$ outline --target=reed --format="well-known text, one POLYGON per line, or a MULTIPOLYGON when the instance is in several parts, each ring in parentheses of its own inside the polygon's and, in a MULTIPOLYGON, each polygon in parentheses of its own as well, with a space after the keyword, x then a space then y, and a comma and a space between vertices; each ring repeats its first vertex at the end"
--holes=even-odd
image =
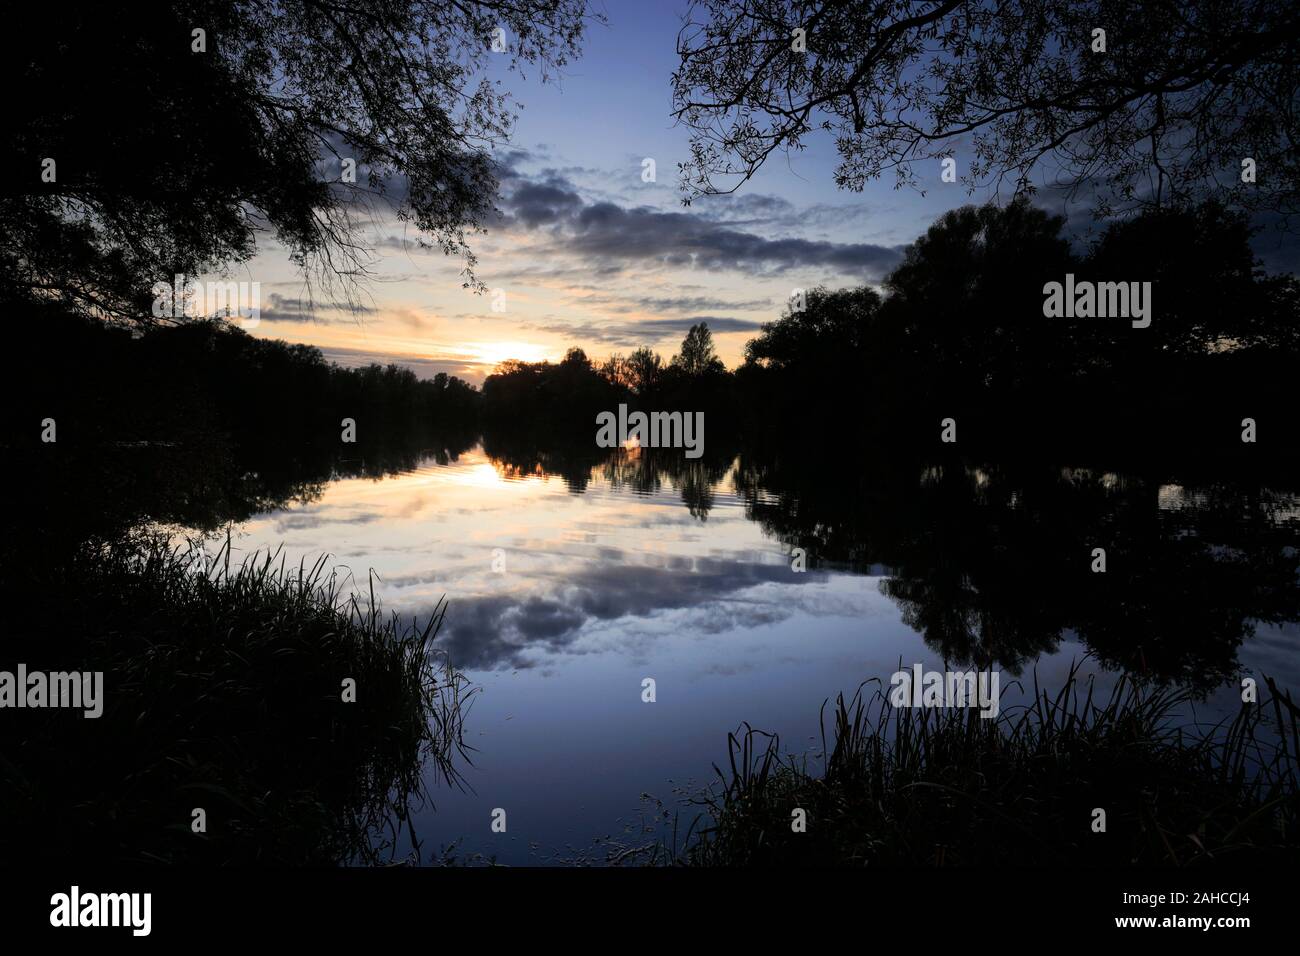
POLYGON ((328 568, 326 558, 290 566, 279 551, 234 561, 229 538, 210 554, 195 542, 175 548, 156 533, 87 546, 67 565, 29 580, 11 651, 31 664, 104 671, 105 712, 95 721, 62 711, 14 711, 0 746, 0 781, 7 818, 2 856, 35 852, 42 857, 169 862, 307 864, 379 862, 418 838, 411 828, 411 810, 430 798, 429 783, 462 785, 458 765, 469 757, 461 731, 474 692, 433 645, 447 607, 442 600, 422 622, 382 612, 372 573, 362 594, 344 590, 348 577, 328 568), (206 810, 207 833, 192 832, 192 809, 206 810), (356 681, 356 703, 343 702, 343 680, 356 681))
POLYGON ((681 843, 666 849, 665 856, 678 864, 724 866, 855 866, 1056 864, 1193 866, 1211 860, 1222 862, 1294 861, 1300 853, 1299 708, 1269 680, 1270 699, 1243 706, 1235 718, 1207 726, 1197 721, 1189 693, 1121 677, 1107 698, 1095 699, 1093 681, 1080 679, 1077 664, 1054 696, 1036 685, 1026 705, 1005 708, 997 719, 981 719, 973 709, 895 708, 878 686, 861 685, 851 698, 838 697, 828 716, 823 703, 821 755, 784 755, 778 738, 746 725, 728 737, 729 765, 696 801, 703 808, 681 843), (806 810, 807 831, 792 832, 793 809, 806 810), (1106 832, 1093 831, 1096 808, 1106 810, 1106 832))

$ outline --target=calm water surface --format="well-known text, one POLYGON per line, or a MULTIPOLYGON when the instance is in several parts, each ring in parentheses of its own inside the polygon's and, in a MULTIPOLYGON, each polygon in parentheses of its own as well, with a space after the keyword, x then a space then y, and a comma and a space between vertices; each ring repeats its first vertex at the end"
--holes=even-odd
MULTIPOLYGON (((438 643, 479 689, 466 725, 474 765, 463 768, 471 791, 435 787, 435 802, 414 821, 426 852, 460 839, 460 854, 480 853, 512 865, 579 860, 602 862, 610 845, 644 840, 641 829, 663 824, 654 799, 675 811, 682 792, 707 783, 727 757, 726 734, 744 722, 780 734, 786 750, 820 752, 818 713, 822 700, 920 661, 930 669, 967 664, 969 634, 1036 632, 1023 645, 997 650, 1006 705, 1020 696, 1015 679, 1054 687, 1089 648, 1073 627, 1042 623, 1042 583, 1032 570, 1000 569, 990 582, 977 556, 969 567, 947 568, 945 533, 970 538, 961 528, 944 529, 944 510, 917 540, 934 542, 938 558, 918 571, 910 544, 895 565, 872 564, 871 542, 848 541, 818 520, 815 491, 768 493, 738 459, 703 470, 635 476, 636 452, 562 477, 492 459, 479 447, 444 465, 426 457, 415 469, 382 479, 356 478, 327 482, 316 499, 257 516, 236 528, 236 547, 246 552, 282 546, 291 560, 327 553, 363 586, 371 568, 385 609, 425 615, 445 594, 450 605, 438 643), (791 570, 792 542, 813 541, 813 561, 803 574, 791 570), (493 808, 507 810, 508 833, 490 831, 493 808), (963 618, 948 638, 934 609, 963 618), (656 681, 657 702, 642 702, 642 680, 656 681), (974 600, 963 609, 943 582, 974 600)), ((1240 645, 1184 656, 1233 660, 1241 672, 1270 673, 1287 686, 1300 687, 1300 628, 1267 597, 1256 621, 1248 584, 1229 586, 1227 644, 1241 617, 1240 645)), ((1221 508, 1179 486, 1162 486, 1148 503, 1162 548, 1177 544, 1186 531, 1159 519, 1185 510, 1211 524, 1221 508)), ((1236 700, 1231 684, 1217 671, 1203 682, 1202 717, 1228 713, 1236 700)), ((1125 647, 1125 620, 1142 627, 1142 608, 1120 607, 1113 618, 1087 623, 1088 633, 1125 647)), ((1261 544, 1265 553, 1286 552, 1294 501, 1269 503, 1262 536, 1281 526, 1284 537, 1261 544)), ((1129 506, 1127 498, 1107 499, 1109 478, 1063 474, 1064 488, 1100 489, 1103 514, 1129 506)), ((1202 568, 1168 568, 1150 587, 1205 590, 1202 568)), ((998 481, 972 469, 959 484, 980 509, 998 481)), ((1089 660, 1082 669, 1105 689, 1117 678, 1116 664, 1089 660)), ((997 514, 1032 508, 1033 487, 1005 494, 997 514)), ((1212 543, 1235 583, 1233 547, 1212 543)), ((1153 639, 1141 658, 1171 656, 1153 639)), ((1024 520, 1030 534, 1039 521, 1031 512, 1024 520)), ((981 528, 1001 519, 980 512, 981 528)))

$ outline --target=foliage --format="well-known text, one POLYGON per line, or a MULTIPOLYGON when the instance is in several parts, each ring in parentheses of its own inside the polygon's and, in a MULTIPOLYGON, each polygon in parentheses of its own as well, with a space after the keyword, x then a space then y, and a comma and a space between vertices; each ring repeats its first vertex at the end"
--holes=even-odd
POLYGON ((681 167, 685 198, 736 190, 776 152, 801 149, 815 132, 832 136, 840 157, 835 181, 851 190, 892 172, 899 186, 936 182, 943 157, 959 155, 968 187, 1012 181, 1017 191, 1028 190, 1036 172, 1091 200, 1100 215, 1122 206, 1228 195, 1234 203, 1294 215, 1300 208, 1296 101, 1300 76, 1300 11, 1279 0, 1211 0, 1190 5, 1177 0, 835 0, 702 0, 693 5, 678 38, 679 67, 673 77, 675 113, 692 133, 692 157, 681 167), (1256 182, 1242 182, 1242 160, 1249 156, 1261 171, 1256 182), (1106 32, 1106 50, 1095 49, 1098 28, 1106 32), (796 42, 795 29, 805 30, 803 51, 796 42))
POLYGON ((176 0, 129 11, 95 2, 68 4, 52 28, 44 10, 16 11, 0 51, 16 96, 3 132, 9 188, 0 199, 0 297, 9 301, 54 298, 68 308, 132 323, 149 320, 153 283, 215 271, 251 257, 258 234, 270 232, 314 281, 352 300, 369 262, 363 234, 385 210, 418 230, 421 242, 474 263, 465 232, 479 228, 494 210, 496 180, 490 148, 505 141, 514 120, 510 100, 481 73, 492 56, 551 76, 577 54, 590 15, 585 0, 435 3, 424 0, 371 4, 314 0, 176 0), (56 181, 41 181, 43 158, 56 160, 56 181), (509 51, 491 51, 496 29, 504 29, 509 51), (344 181, 342 160, 356 160, 356 182, 344 181), (196 50, 195 29, 205 30, 203 50, 196 50))

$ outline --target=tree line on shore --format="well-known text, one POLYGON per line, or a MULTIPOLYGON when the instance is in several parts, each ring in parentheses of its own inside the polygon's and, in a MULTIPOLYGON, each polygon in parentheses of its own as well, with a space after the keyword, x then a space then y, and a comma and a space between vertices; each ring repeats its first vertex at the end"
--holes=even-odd
POLYGON ((706 322, 691 326, 676 354, 667 360, 647 346, 596 360, 575 346, 558 362, 505 361, 477 388, 445 372, 427 380, 396 364, 348 369, 329 363, 315 347, 257 338, 216 319, 129 330, 28 304, 22 336, 28 354, 57 356, 57 376, 43 362, 24 365, 9 378, 12 408, 61 422, 60 440, 76 436, 141 442, 202 432, 228 436, 239 447, 284 451, 286 442, 337 442, 342 418, 355 419, 359 443, 419 432, 529 431, 557 440, 586 441, 594 432, 595 415, 624 403, 635 409, 705 411, 712 435, 763 436, 782 426, 804 436, 862 438, 885 433, 936 441, 943 417, 958 419, 957 439, 968 442, 1115 440, 1129 444, 1240 443, 1244 418, 1274 447, 1297 432, 1289 417, 1288 383, 1300 372, 1300 283, 1291 275, 1267 275, 1252 253, 1247 220, 1214 204, 1153 211, 1111 224, 1083 253, 1071 247, 1063 220, 1023 202, 964 208, 944 214, 906 252, 879 288, 810 289, 745 345, 743 363, 729 371, 718 357, 706 322), (1150 281, 1152 321, 1145 329, 1115 318, 1069 320, 1044 316, 1044 287, 1069 275, 1081 281, 1150 281))
POLYGON ((1286 394, 1300 367, 1300 283, 1291 275, 1267 275, 1250 249, 1251 228, 1244 217, 1214 203, 1156 210, 1111 224, 1081 252, 1071 246, 1063 220, 1020 200, 1005 206, 966 207, 944 214, 905 252, 903 260, 877 288, 811 289, 745 345, 743 363, 729 372, 717 358, 707 326, 692 327, 677 355, 667 362, 647 347, 596 362, 572 348, 561 362, 507 362, 485 381, 482 393, 485 419, 586 432, 595 413, 623 402, 645 409, 702 410, 712 414, 709 427, 758 437, 782 428, 802 436, 859 438, 886 433, 937 442, 943 417, 960 419, 959 440, 995 444, 1026 440, 1175 445, 1212 440, 1221 449, 1240 442, 1243 418, 1250 418, 1279 447, 1296 434, 1286 394), (1152 324, 1138 329, 1124 318, 1060 319, 1044 315, 1045 287, 1070 275, 1082 282, 1150 282, 1152 324))

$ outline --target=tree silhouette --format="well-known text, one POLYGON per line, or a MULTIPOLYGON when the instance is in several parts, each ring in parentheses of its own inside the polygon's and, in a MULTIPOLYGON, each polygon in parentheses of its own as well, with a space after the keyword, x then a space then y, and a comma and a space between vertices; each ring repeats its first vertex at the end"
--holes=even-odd
POLYGON ((738 406, 754 431, 770 430, 773 421, 830 439, 887 437, 895 443, 928 445, 942 417, 961 417, 963 441, 995 440, 1016 448, 1031 434, 1077 456, 1092 442, 1109 449, 1204 447, 1208 437, 1225 453, 1238 445, 1243 416, 1266 413, 1279 452, 1295 431, 1283 384, 1300 370, 1300 287, 1293 276, 1266 276, 1253 254, 1245 214, 1216 203, 1155 208, 1111 223, 1092 246, 1070 247, 1061 218, 1048 215, 1023 198, 1005 205, 966 206, 946 213, 905 250, 903 261, 883 280, 884 296, 869 288, 808 291, 799 309, 792 306, 746 345, 746 363, 734 375, 738 406), (1044 285, 1069 273, 1084 281, 1150 281, 1154 317, 1149 328, 1133 330, 1127 321, 1049 318, 1043 314, 1044 285))
POLYGON ((691 326, 683 340, 680 352, 672 357, 671 366, 687 376, 694 378, 720 373, 725 369, 714 348, 711 332, 706 323, 702 322, 691 326))
POLYGON ((626 367, 628 378, 628 385, 636 395, 646 395, 652 393, 659 383, 662 373, 662 360, 660 356, 647 347, 642 346, 635 350, 626 360, 626 367))
POLYGON ((1240 203, 1295 213, 1300 195, 1297 96, 1300 61, 1300 9, 1281 0, 1215 0, 1190 5, 1176 0, 747 0, 714 0, 694 5, 678 38, 679 67, 673 77, 675 113, 692 131, 692 158, 681 167, 685 197, 736 190, 776 151, 798 149, 815 130, 833 135, 840 157, 835 181, 851 190, 892 171, 901 186, 937 181, 940 159, 962 150, 966 184, 1012 182, 1024 189, 1039 161, 1066 186, 1089 189, 1100 213, 1117 203, 1182 198, 1228 189, 1240 203), (1243 181, 1243 159, 1255 162, 1255 181, 1243 181))
POLYGON ((1159 296, 1159 318, 1140 341, 1150 349, 1183 356, 1202 355, 1218 349, 1259 348, 1300 352, 1300 309, 1296 308, 1300 288, 1294 276, 1265 276, 1250 247, 1251 228, 1246 218, 1214 201, 1191 207, 1168 207, 1110 225, 1090 252, 1088 264, 1089 278, 1112 278, 1131 272, 1140 264, 1141 278, 1152 281, 1159 296))
POLYGON ((1068 328, 1043 318, 1042 291, 1045 281, 1062 279, 1076 262, 1062 233, 1063 219, 1050 216, 1022 200, 1003 206, 964 207, 944 214, 906 250, 903 261, 884 281, 890 297, 886 308, 906 344, 905 361, 931 369, 937 393, 950 396, 1016 388, 1033 378, 1041 386, 1064 367, 1076 366, 1079 356, 1068 352, 1068 328))
POLYGON ((745 344, 745 361, 780 371, 799 367, 821 368, 843 356, 851 356, 853 360, 862 360, 867 353, 882 299, 874 289, 864 287, 831 292, 823 288, 808 290, 801 308, 790 305, 778 321, 764 324, 758 336, 745 344))
POLYGON ((172 0, 136 13, 97 3, 66 4, 52 25, 45 9, 27 14, 41 22, 25 24, 16 10, 0 50, 15 97, 3 133, 7 192, 0 201, 0 294, 10 301, 53 298, 80 312, 132 320, 148 316, 153 282, 210 271, 251 256, 257 234, 270 232, 311 280, 353 294, 369 263, 363 233, 383 205, 420 232, 419 242, 465 258, 469 285, 475 260, 465 237, 492 213, 496 182, 490 148, 505 139, 514 120, 510 101, 494 84, 475 78, 500 37, 512 66, 532 65, 546 78, 577 53, 588 17, 586 0, 403 2, 366 5, 315 0, 172 0), (54 161, 52 182, 44 175, 46 158, 54 161))
POLYGON ((880 456, 871 449, 812 449, 801 445, 741 453, 735 484, 749 517, 788 547, 806 549, 810 568, 846 568, 882 576, 880 591, 898 604, 903 622, 920 632, 930 647, 952 664, 1021 668, 1074 632, 1104 663, 1206 691, 1232 677, 1238 666, 1236 651, 1261 623, 1293 622, 1300 613, 1300 592, 1295 585, 1300 556, 1290 544, 1300 524, 1295 490, 1265 488, 1241 478, 1181 488, 1178 499, 1161 500, 1161 475, 1105 475, 1097 469, 1063 469, 1037 456, 1006 464, 911 460, 901 455, 880 456), (1112 565, 1104 575, 1090 572, 1090 554, 1103 541, 1112 565))

